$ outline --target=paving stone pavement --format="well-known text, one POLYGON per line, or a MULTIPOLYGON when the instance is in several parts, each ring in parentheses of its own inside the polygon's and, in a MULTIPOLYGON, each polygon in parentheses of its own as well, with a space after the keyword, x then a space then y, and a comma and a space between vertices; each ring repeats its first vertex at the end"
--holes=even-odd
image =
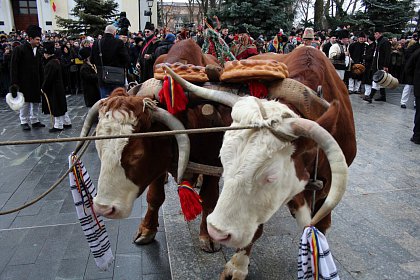
MULTIPOLYGON (((160 215, 160 228, 155 242, 147 246, 137 246, 132 243, 132 238, 146 209, 145 196, 136 201, 131 217, 123 220, 106 220, 105 224, 110 238, 115 261, 109 271, 100 271, 96 266, 78 221, 67 178, 57 188, 36 204, 18 212, 0 217, 0 280, 7 279, 19 280, 30 279, 38 280, 55 279, 123 279, 155 280, 171 278, 162 211, 160 215)), ((56 144, 23 146, 0 146, 0 210, 7 210, 19 206, 46 191, 68 168, 68 156, 75 147, 75 143, 60 143, 56 144)), ((21 130, 17 113, 10 110, 2 97, 0 104, 0 141, 48 138, 60 138, 78 136, 87 111, 81 95, 68 96, 69 115, 72 119, 73 127, 60 133, 49 133, 47 128, 33 129, 28 132, 21 130)), ((99 162, 94 145, 90 145, 82 159, 94 183, 96 185, 99 173, 99 162)), ((50 126, 49 116, 42 116, 42 122, 50 126)))
MULTIPOLYGON (((342 279, 420 279, 420 147, 408 141, 412 133, 414 111, 410 105, 406 110, 399 108, 400 89, 389 91, 388 103, 378 102, 368 104, 355 95, 351 96, 355 118, 358 146, 358 154, 350 169, 348 189, 342 201, 333 213, 333 226, 327 237, 342 279)), ((76 216, 67 180, 38 203, 16 213, 0 217, 0 279, 217 279, 225 263, 235 252, 227 247, 214 254, 208 254, 198 250, 198 220, 187 224, 181 215, 175 188, 166 188, 167 198, 160 216, 160 226, 156 242, 145 247, 132 244, 131 239, 146 209, 145 195, 137 200, 132 215, 125 220, 105 220, 116 260, 110 271, 102 272, 96 268, 76 216)), ((22 146, 0 146, 0 210, 6 210, 20 205, 45 191, 67 168, 67 157, 74 147, 74 143, 22 146)), ((281 208, 266 225, 262 238, 256 242, 251 259, 249 279, 297 279, 297 257, 300 232, 294 220, 285 208, 281 208)), ((18 125, 18 114, 9 110, 3 98, 0 102, 0 141, 78 136, 86 112, 81 95, 68 96, 69 111, 74 127, 59 134, 49 134, 47 128, 23 132, 18 125)), ((83 161, 93 180, 97 184, 99 161, 92 144, 83 161)), ((45 115, 43 122, 48 124, 49 118, 45 115)))

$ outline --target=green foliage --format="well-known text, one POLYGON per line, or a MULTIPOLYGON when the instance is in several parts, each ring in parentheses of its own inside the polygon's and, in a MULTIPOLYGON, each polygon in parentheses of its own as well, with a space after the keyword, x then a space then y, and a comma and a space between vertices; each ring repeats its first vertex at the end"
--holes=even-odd
POLYGON ((238 30, 239 25, 243 24, 254 38, 261 34, 272 36, 278 32, 280 28, 285 30, 290 30, 292 26, 294 17, 292 6, 293 0, 255 0, 251 1, 233 0, 226 0, 222 5, 220 11, 212 11, 211 14, 216 14, 223 24, 227 24, 230 30, 234 31, 238 30))
POLYGON ((362 30, 372 30, 376 26, 381 26, 387 31, 393 33, 400 33, 406 26, 411 18, 415 15, 414 8, 414 0, 362 0, 362 8, 366 12, 358 12, 354 17, 349 17, 348 21, 356 28, 362 30))
POLYGON ((77 19, 66 19, 57 16, 57 24, 70 34, 85 34, 93 36, 96 36, 103 33, 106 25, 111 23, 114 19, 117 11, 118 4, 113 1, 115 0, 75 0, 76 4, 70 14, 77 19))

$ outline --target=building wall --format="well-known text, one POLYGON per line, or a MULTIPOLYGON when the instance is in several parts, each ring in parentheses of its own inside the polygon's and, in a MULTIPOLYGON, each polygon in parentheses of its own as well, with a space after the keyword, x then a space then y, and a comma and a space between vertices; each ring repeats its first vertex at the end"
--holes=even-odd
POLYGON ((0 19, 3 23, 3 25, 0 25, 0 31, 4 31, 8 33, 12 30, 14 23, 14 21, 12 9, 11 0, 4 0, 0 1, 0 19))
POLYGON ((189 24, 194 23, 196 28, 201 23, 202 15, 200 17, 200 13, 198 5, 196 3, 193 7, 193 16, 191 20, 190 15, 190 10, 187 3, 163 2, 163 24, 172 31, 176 32, 182 28, 185 24, 189 24))
MULTIPOLYGON (((50 0, 36 0, 37 5, 38 19, 39 25, 44 30, 56 31, 60 29, 56 24, 56 15, 65 18, 74 18, 70 14, 75 5, 75 0, 55 0, 56 10, 55 13, 52 9, 50 0), (53 25, 47 25, 47 22, 51 22, 53 25)), ((143 30, 146 22, 149 21, 149 17, 144 15, 144 11, 149 9, 146 0, 115 0, 118 5, 118 12, 123 11, 127 12, 127 17, 130 21, 131 25, 130 31, 135 32, 143 30)), ((13 8, 12 10, 11 0, 0 0, 0 21, 4 22, 4 25, 0 25, 0 31, 4 31, 9 34, 14 27, 13 8)), ((157 0, 155 0, 152 9, 152 21, 157 27, 157 0)))

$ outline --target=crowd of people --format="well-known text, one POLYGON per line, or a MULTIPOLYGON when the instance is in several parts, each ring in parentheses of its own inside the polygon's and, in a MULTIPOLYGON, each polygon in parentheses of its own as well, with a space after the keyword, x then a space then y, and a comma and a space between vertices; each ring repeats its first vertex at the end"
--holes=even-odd
MULTIPOLYGON (((160 55, 168 53, 171 47, 179 41, 191 38, 201 47, 203 52, 215 56, 222 66, 226 61, 245 59, 251 56, 266 52, 286 54, 297 48, 308 47, 319 49, 328 57, 336 70, 338 75, 348 86, 348 94, 363 94, 365 102, 386 101, 385 88, 373 76, 378 70, 382 70, 398 79, 400 83, 405 85, 401 97, 401 108, 406 109, 410 94, 415 94, 415 108, 419 101, 420 91, 419 79, 414 78, 420 69, 418 65, 420 44, 417 32, 411 35, 387 38, 382 35, 386 30, 377 25, 374 32, 353 31, 350 26, 342 26, 334 30, 315 31, 311 28, 293 29, 286 33, 281 29, 273 38, 267 38, 263 33, 254 39, 244 25, 237 26, 236 32, 231 32, 227 26, 221 24, 217 17, 208 18, 194 30, 186 26, 177 32, 166 29, 157 29, 150 22, 146 23, 144 30, 136 33, 129 33, 130 23, 122 12, 118 21, 106 27, 103 34, 95 38, 84 35, 75 37, 53 32, 43 32, 36 26, 31 26, 25 31, 0 34, 0 94, 5 95, 11 87, 24 93, 27 104, 20 111, 21 126, 25 130, 29 130, 33 127, 44 127, 39 121, 36 103, 42 102, 39 94, 41 90, 51 97, 51 108, 42 105, 42 111, 50 113, 56 118, 54 126, 50 131, 54 133, 72 125, 66 111, 65 94, 83 93, 86 106, 91 106, 98 100, 107 96, 114 89, 132 82, 143 82, 153 77, 153 64, 160 55), (30 62, 30 70, 22 68, 30 62), (378 97, 374 100, 375 93, 379 93, 378 97), (64 96, 57 99, 58 94, 64 96)), ((415 119, 415 127, 412 142, 420 144, 420 115, 417 108, 415 119)))

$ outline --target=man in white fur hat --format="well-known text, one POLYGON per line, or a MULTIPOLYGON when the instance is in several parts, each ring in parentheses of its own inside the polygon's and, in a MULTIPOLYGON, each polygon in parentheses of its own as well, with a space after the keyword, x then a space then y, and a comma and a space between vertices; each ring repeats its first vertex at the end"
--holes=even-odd
POLYGON ((41 27, 34 25, 30 25, 27 29, 28 39, 25 43, 15 48, 12 54, 10 67, 11 79, 11 92, 14 93, 18 90, 23 93, 25 102, 20 111, 20 120, 21 126, 24 131, 28 131, 32 128, 38 128, 45 127, 38 118, 41 99, 41 87, 43 68, 42 70, 41 55, 39 48, 41 37, 41 27))

